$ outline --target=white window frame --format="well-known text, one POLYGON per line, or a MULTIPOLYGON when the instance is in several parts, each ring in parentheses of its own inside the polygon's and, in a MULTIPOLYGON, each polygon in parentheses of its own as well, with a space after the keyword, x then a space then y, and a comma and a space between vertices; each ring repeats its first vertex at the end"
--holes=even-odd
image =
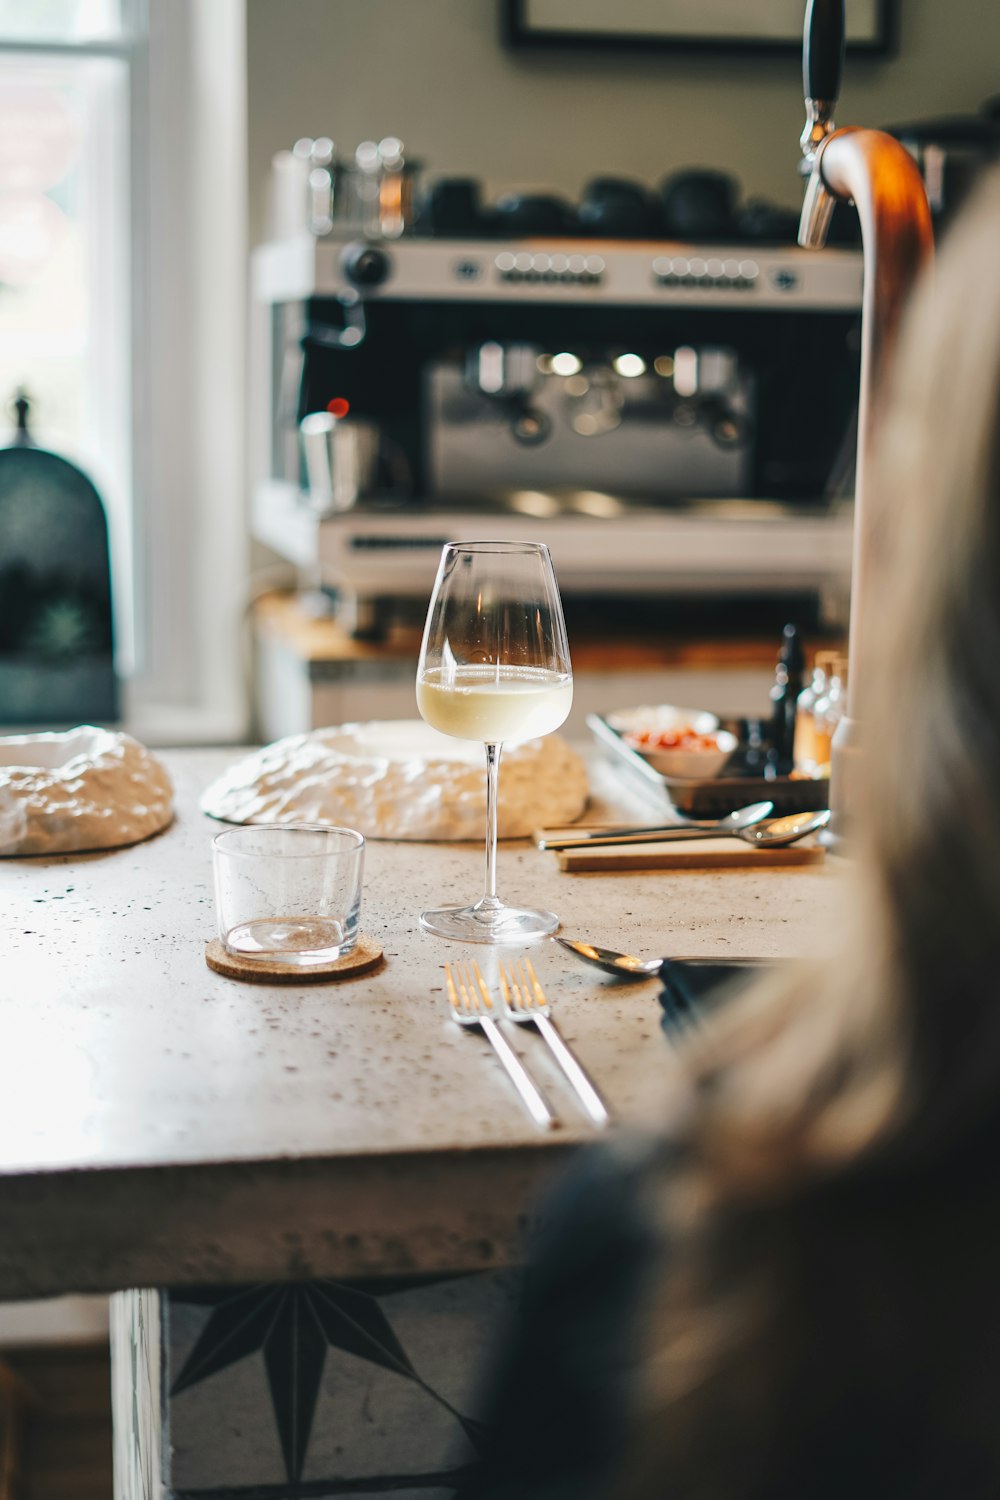
POLYGON ((244 0, 129 0, 144 7, 134 65, 133 124, 134 424, 139 668, 126 697, 128 721, 148 743, 203 743, 240 739, 246 732, 248 701, 244 645, 248 539, 245 487, 246 334, 247 308, 246 20, 244 0))

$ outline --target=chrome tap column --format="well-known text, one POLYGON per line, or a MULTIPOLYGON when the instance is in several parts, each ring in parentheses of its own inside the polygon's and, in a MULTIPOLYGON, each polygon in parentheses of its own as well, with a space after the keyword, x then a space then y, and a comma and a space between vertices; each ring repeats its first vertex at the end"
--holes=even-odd
POLYGON ((855 128, 833 129, 832 115, 839 92, 844 50, 844 0, 807 0, 804 36, 803 71, 807 120, 801 139, 808 177, 799 232, 799 245, 819 249, 825 242, 835 201, 852 201, 858 210, 864 254, 861 375, 858 425, 847 707, 833 741, 831 768, 831 825, 826 839, 834 849, 842 845, 853 802, 852 779, 859 752, 860 728, 854 711, 860 700, 859 674, 872 586, 869 577, 876 517, 871 515, 866 495, 872 435, 887 366, 911 286, 933 254, 931 216, 924 185, 915 162, 900 142, 883 132, 855 128))

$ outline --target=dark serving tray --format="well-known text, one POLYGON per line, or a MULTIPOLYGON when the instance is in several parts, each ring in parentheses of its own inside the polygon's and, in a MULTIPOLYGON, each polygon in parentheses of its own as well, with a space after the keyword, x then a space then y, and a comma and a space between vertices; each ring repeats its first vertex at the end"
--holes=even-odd
MULTIPOLYGON (((720 816, 755 801, 771 800, 776 813, 819 810, 828 806, 829 779, 795 779, 773 773, 773 767, 765 766, 763 774, 741 764, 741 749, 737 749, 719 776, 705 779, 670 778, 655 770, 641 753, 629 746, 602 715, 589 714, 586 723, 610 762, 627 777, 634 789, 640 790, 659 807, 696 817, 720 816)), ((746 729, 746 720, 720 719, 720 727, 732 731, 742 742, 746 729)))

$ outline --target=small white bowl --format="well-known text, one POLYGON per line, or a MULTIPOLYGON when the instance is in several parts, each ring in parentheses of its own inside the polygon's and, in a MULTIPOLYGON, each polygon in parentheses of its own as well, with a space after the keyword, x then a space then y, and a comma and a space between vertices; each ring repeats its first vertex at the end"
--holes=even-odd
POLYGON ((641 755, 654 770, 665 777, 692 780, 709 779, 719 774, 738 744, 736 737, 728 731, 720 729, 718 716, 708 711, 664 704, 612 711, 605 716, 609 725, 621 735, 625 743, 641 755), (632 735, 657 735, 670 732, 714 737, 715 745, 703 748, 668 747, 658 748, 632 744, 632 735))
POLYGON ((690 731, 697 734, 712 734, 719 728, 718 716, 707 711, 662 704, 640 706, 635 708, 616 710, 605 715, 606 722, 620 734, 631 732, 690 731))
POLYGON ((719 774, 737 747, 739 741, 731 732, 720 729, 699 730, 695 732, 714 735, 717 748, 648 750, 637 746, 633 746, 652 768, 662 775, 671 779, 711 779, 719 774))

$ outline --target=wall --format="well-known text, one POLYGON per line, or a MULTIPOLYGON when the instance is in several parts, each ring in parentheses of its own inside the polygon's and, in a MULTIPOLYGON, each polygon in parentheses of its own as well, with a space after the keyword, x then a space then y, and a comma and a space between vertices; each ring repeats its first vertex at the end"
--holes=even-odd
MULTIPOLYGON (((266 223, 267 177, 271 155, 303 135, 328 134, 350 151, 360 139, 397 133, 433 175, 475 175, 484 181, 488 197, 508 188, 549 187, 574 198, 591 175, 613 172, 657 185, 671 171, 695 165, 724 167, 740 178, 745 196, 762 195, 790 205, 798 202, 797 141, 802 122, 801 71, 797 57, 769 58, 653 52, 634 54, 511 52, 500 44, 496 0, 247 0, 251 239, 263 238, 266 223)), ((998 89, 995 61, 1000 52, 1000 7, 977 0, 899 0, 899 56, 887 61, 849 60, 838 121, 877 126, 948 113, 970 113, 998 89)))

